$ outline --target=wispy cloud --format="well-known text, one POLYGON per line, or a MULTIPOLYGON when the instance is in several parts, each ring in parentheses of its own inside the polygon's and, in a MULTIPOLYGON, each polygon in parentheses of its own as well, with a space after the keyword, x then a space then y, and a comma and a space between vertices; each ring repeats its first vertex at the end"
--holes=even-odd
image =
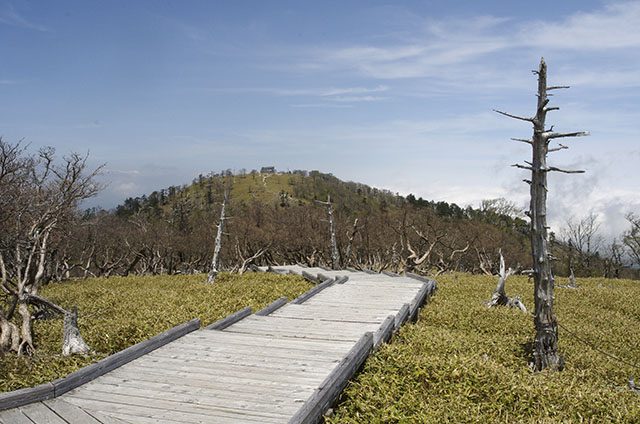
POLYGON ((636 47, 640 47, 640 3, 636 1, 627 1, 619 3, 606 4, 603 9, 592 12, 579 12, 561 21, 554 22, 549 20, 525 24, 520 33, 518 43, 525 45, 540 46, 546 48, 589 51, 636 47))
MULTIPOLYGON (((474 76, 495 75, 500 68, 486 60, 496 54, 508 53, 516 57, 522 57, 542 49, 546 51, 570 51, 578 53, 594 52, 608 54, 613 49, 640 47, 640 1, 606 4, 603 8, 587 13, 581 12, 562 18, 523 22, 518 24, 507 18, 492 16, 482 16, 466 19, 425 20, 419 33, 411 38, 376 44, 341 46, 329 49, 315 49, 311 56, 299 63, 297 69, 321 71, 336 70, 352 71, 363 76, 380 79, 399 79, 433 77, 435 83, 459 81, 482 81, 474 76)), ((617 66, 625 69, 606 69, 599 81, 600 86, 637 82, 639 73, 636 59, 630 58, 617 66)), ((581 79, 589 82, 597 80, 597 75, 584 74, 581 79)))
POLYGON ((44 26, 30 21, 24 17, 15 9, 11 3, 7 2, 0 4, 0 23, 16 27, 33 30, 37 31, 44 32, 48 31, 48 28, 44 26))

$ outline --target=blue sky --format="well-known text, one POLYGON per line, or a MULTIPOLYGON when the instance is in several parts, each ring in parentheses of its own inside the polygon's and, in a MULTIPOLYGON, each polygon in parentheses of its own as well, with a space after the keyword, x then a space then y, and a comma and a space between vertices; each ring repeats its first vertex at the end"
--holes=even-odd
POLYGON ((107 163, 104 177, 110 184, 93 203, 111 208, 126 197, 188 182, 200 173, 274 165, 279 169, 318 169, 340 177, 407 194, 477 206, 481 199, 503 196, 525 206, 528 193, 523 171, 508 166, 531 156, 526 145, 509 141, 509 137, 528 137, 532 131, 526 124, 496 115, 493 108, 524 115, 534 114, 536 80, 531 73, 543 55, 549 65, 550 83, 572 85, 552 98, 561 109, 548 117, 558 131, 590 130, 591 137, 569 140, 570 149, 553 155, 553 164, 587 169, 587 175, 553 177, 550 188, 550 219, 557 230, 567 217, 598 212, 604 232, 613 236, 625 229, 624 214, 640 208, 640 2, 578 1, 537 1, 535 11, 528 2, 498 1, 268 1, 48 1, 0 0, 0 134, 7 140, 25 139, 34 146, 53 145, 60 153, 89 151, 94 164, 107 163))

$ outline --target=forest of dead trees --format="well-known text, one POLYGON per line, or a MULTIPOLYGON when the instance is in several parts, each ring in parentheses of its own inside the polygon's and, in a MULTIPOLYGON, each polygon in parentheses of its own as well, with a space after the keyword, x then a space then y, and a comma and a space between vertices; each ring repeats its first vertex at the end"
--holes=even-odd
MULTIPOLYGON (((500 248, 512 267, 523 269, 530 266, 529 226, 514 205, 502 199, 485 200, 479 209, 417 199, 412 195, 405 197, 352 182, 343 182, 327 173, 299 171, 269 175, 280 182, 283 188, 273 194, 266 188, 264 176, 256 171, 234 173, 226 171, 196 178, 191 185, 164 189, 139 198, 130 198, 113 210, 90 209, 80 210, 80 203, 68 205, 49 236, 41 278, 43 282, 78 277, 209 272, 225 189, 230 190, 227 214, 219 260, 220 270, 235 271, 253 264, 260 265, 296 263, 312 266, 333 266, 337 260, 340 266, 399 272, 406 271, 435 274, 451 271, 495 273, 499 270, 497 253, 500 248), (326 205, 321 204, 331 195, 337 252, 332 251, 326 205)), ((596 222, 587 220, 573 222, 551 239, 556 275, 569 275, 572 269, 577 276, 633 277, 637 272, 633 265, 638 263, 638 218, 629 215, 630 230, 619 240, 607 246, 598 236, 596 222)), ((12 259, 17 246, 34 242, 6 232, 11 228, 5 224, 0 235, 0 248, 6 261, 12 259)), ((11 210, 5 209, 2 219, 12 223, 11 210)), ((29 153, 22 148, 23 159, 29 159, 29 153)), ((3 141, 5 151, 14 145, 3 141)), ((80 193, 83 199, 94 193, 80 193)))

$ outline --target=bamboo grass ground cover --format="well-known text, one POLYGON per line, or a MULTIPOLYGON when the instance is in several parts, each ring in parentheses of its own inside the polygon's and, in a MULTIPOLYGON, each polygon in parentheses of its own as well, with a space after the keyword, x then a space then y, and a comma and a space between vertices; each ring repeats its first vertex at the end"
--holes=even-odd
POLYGON ((32 357, 18 357, 11 353, 0 357, 0 392, 33 386, 62 377, 82 367, 151 337, 177 325, 198 317, 203 327, 240 309, 249 306, 256 311, 282 296, 292 299, 309 289, 311 285, 300 277, 260 273, 247 273, 241 276, 221 273, 212 286, 205 283, 207 275, 122 277, 100 278, 48 284, 41 293, 66 308, 77 305, 79 309, 79 326, 83 337, 95 353, 85 356, 61 357, 62 333, 62 319, 36 320, 34 326, 37 353, 32 357))
MULTIPOLYGON (((560 323, 559 346, 566 363, 564 371, 535 373, 529 370, 530 347, 534 333, 532 316, 515 309, 502 308, 487 309, 483 303, 490 299, 498 278, 463 274, 439 276, 437 293, 421 312, 419 323, 405 325, 394 339, 371 356, 356 379, 349 384, 333 414, 325 420, 330 423, 494 423, 555 423, 559 422, 640 423, 640 394, 629 390, 628 377, 633 376, 640 381, 640 282, 627 280, 577 279, 579 289, 556 288, 556 314, 560 323)), ((520 295, 529 310, 533 310, 533 283, 525 277, 510 277, 505 287, 509 296, 520 295)), ((558 278, 557 285, 567 284, 566 280, 558 278)))

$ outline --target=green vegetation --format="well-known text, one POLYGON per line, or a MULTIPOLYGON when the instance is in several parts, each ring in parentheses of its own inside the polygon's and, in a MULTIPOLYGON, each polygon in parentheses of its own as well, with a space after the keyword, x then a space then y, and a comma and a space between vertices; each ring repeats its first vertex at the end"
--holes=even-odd
MULTIPOLYGON (((527 366, 533 332, 532 317, 517 310, 504 308, 488 309, 483 304, 490 298, 496 282, 493 277, 453 274, 439 277, 439 290, 431 303, 424 308, 417 324, 405 326, 389 345, 385 345, 368 359, 363 371, 347 388, 333 416, 326 421, 333 423, 359 423, 400 422, 404 423, 461 422, 640 422, 640 396, 628 389, 627 382, 630 375, 640 379, 640 284, 630 280, 578 279, 578 290, 556 288, 556 311, 560 324, 559 345, 566 362, 565 370, 558 373, 532 373, 527 366), (622 360, 617 360, 596 351, 594 347, 622 360)), ((532 284, 523 277, 511 277, 507 282, 508 295, 521 295, 528 308, 533 309, 532 284)), ((562 278, 557 284, 567 284, 562 278)))
POLYGON ((96 353, 82 357, 61 357, 62 319, 39 320, 35 322, 35 342, 37 346, 36 354, 30 358, 7 354, 0 357, 0 392, 32 386, 60 378, 77 369, 194 318, 199 318, 203 326, 247 306, 257 310, 282 296, 293 298, 309 289, 311 285, 299 277, 249 273, 241 276, 221 273, 213 286, 202 283, 207 279, 205 275, 124 277, 101 278, 52 284, 45 287, 42 294, 59 304, 68 307, 78 304, 80 317, 79 324, 83 338, 96 353))

